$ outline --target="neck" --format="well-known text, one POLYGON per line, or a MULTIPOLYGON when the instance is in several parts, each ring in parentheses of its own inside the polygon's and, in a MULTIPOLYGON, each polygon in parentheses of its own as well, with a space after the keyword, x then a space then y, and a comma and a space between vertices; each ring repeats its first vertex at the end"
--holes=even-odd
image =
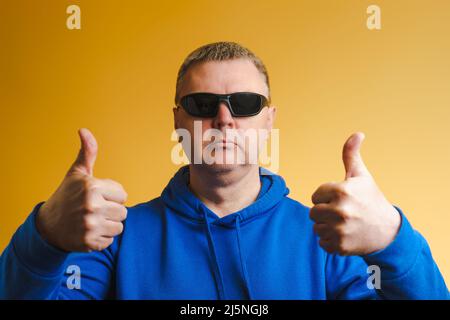
POLYGON ((259 174, 259 167, 255 165, 239 167, 233 170, 213 171, 200 166, 191 164, 189 168, 190 172, 190 177, 189 186, 191 190, 206 206, 220 217, 236 212, 248 206, 256 200, 260 191, 261 185, 259 174))

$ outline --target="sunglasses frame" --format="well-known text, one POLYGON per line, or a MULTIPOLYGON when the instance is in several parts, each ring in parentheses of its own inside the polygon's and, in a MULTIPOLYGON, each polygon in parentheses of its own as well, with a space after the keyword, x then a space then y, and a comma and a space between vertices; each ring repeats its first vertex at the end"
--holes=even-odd
POLYGON ((249 117, 254 116, 260 113, 263 108, 269 105, 269 99, 263 95, 253 92, 236 92, 228 94, 217 94, 209 92, 195 92, 184 96, 180 98, 179 103, 175 106, 181 107, 190 115, 194 117, 207 118, 213 118, 216 116, 219 109, 218 107, 221 102, 225 102, 233 117, 249 117), (216 109, 216 113, 212 116, 208 116, 194 115, 189 112, 183 105, 183 101, 188 98, 195 95, 201 95, 199 94, 206 95, 210 95, 218 98, 216 109), (250 94, 254 95, 259 96, 262 100, 261 106, 257 112, 251 114, 241 115, 235 113, 231 104, 230 99, 231 95, 232 96, 236 94, 250 94))

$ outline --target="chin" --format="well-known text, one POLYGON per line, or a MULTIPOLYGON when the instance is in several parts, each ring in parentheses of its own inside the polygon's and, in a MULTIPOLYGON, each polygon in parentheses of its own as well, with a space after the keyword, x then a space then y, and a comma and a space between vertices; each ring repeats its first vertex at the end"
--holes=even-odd
POLYGON ((246 171, 250 169, 252 167, 256 165, 252 164, 218 164, 216 163, 212 164, 208 164, 205 163, 196 165, 199 168, 213 175, 219 175, 226 174, 243 170, 246 171))
POLYGON ((201 164, 191 164, 200 169, 208 172, 212 174, 224 174, 236 171, 243 170, 241 169, 247 170, 255 164, 251 164, 244 160, 237 160, 240 159, 247 159, 246 155, 240 150, 236 147, 232 148, 224 148, 216 154, 215 150, 211 153, 212 160, 211 158, 207 161, 205 157, 205 154, 201 154, 202 162, 201 164))
POLYGON ((245 164, 203 164, 204 168, 210 172, 217 173, 215 174, 228 173, 237 170, 245 166, 245 164))

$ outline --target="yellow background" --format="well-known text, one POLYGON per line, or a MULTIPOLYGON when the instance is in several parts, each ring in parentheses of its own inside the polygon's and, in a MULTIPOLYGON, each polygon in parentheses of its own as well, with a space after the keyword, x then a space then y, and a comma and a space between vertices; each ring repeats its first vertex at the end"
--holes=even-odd
POLYGON ((128 205, 146 201, 158 196, 177 168, 170 160, 173 98, 177 70, 185 56, 200 45, 221 40, 237 41, 250 48, 265 61, 271 78, 273 102, 278 108, 276 127, 280 129, 281 149, 280 173, 286 180, 293 198, 311 206, 310 196, 320 184, 345 177, 340 151, 347 137, 356 129, 367 133, 362 152, 367 166, 390 201, 403 209, 414 226, 427 238, 435 258, 448 282, 450 278, 449 233, 450 211, 448 206, 450 173, 450 0, 366 1, 362 0, 256 1, 112 1, 2 0, 0 7, 0 126, 1 172, 0 250, 5 247, 13 233, 37 202, 47 199, 57 186, 76 155, 79 145, 76 129, 90 127, 100 143, 95 175, 120 181, 129 193, 128 205), (373 2, 381 7, 382 31, 369 31, 366 27, 366 8, 373 2), (66 7, 77 3, 81 8, 81 30, 67 30, 66 25, 66 7))

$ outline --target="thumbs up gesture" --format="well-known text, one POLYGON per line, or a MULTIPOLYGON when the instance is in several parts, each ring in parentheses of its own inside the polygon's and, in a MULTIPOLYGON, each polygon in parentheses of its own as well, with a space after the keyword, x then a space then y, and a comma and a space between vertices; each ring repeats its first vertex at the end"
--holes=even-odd
POLYGON ((360 148, 365 135, 359 132, 350 136, 343 147, 343 160, 346 173, 344 182, 332 182, 321 185, 312 196, 313 206, 310 211, 310 219, 314 221, 314 230, 320 239, 319 243, 322 248, 329 253, 336 253, 342 255, 365 255, 383 249, 393 241, 401 224, 401 218, 399 213, 387 200, 376 184, 373 178, 364 163, 360 154, 360 148))
POLYGON ((113 243, 113 237, 122 233, 123 227, 122 221, 126 219, 127 211, 124 205, 127 195, 122 186, 117 182, 107 179, 98 179, 93 176, 93 171, 98 149, 96 139, 88 129, 80 129, 79 134, 81 142, 81 148, 77 158, 65 176, 61 184, 51 197, 42 205, 36 217, 36 226, 41 236, 51 244, 62 250, 89 252, 93 250, 103 250, 113 243))

